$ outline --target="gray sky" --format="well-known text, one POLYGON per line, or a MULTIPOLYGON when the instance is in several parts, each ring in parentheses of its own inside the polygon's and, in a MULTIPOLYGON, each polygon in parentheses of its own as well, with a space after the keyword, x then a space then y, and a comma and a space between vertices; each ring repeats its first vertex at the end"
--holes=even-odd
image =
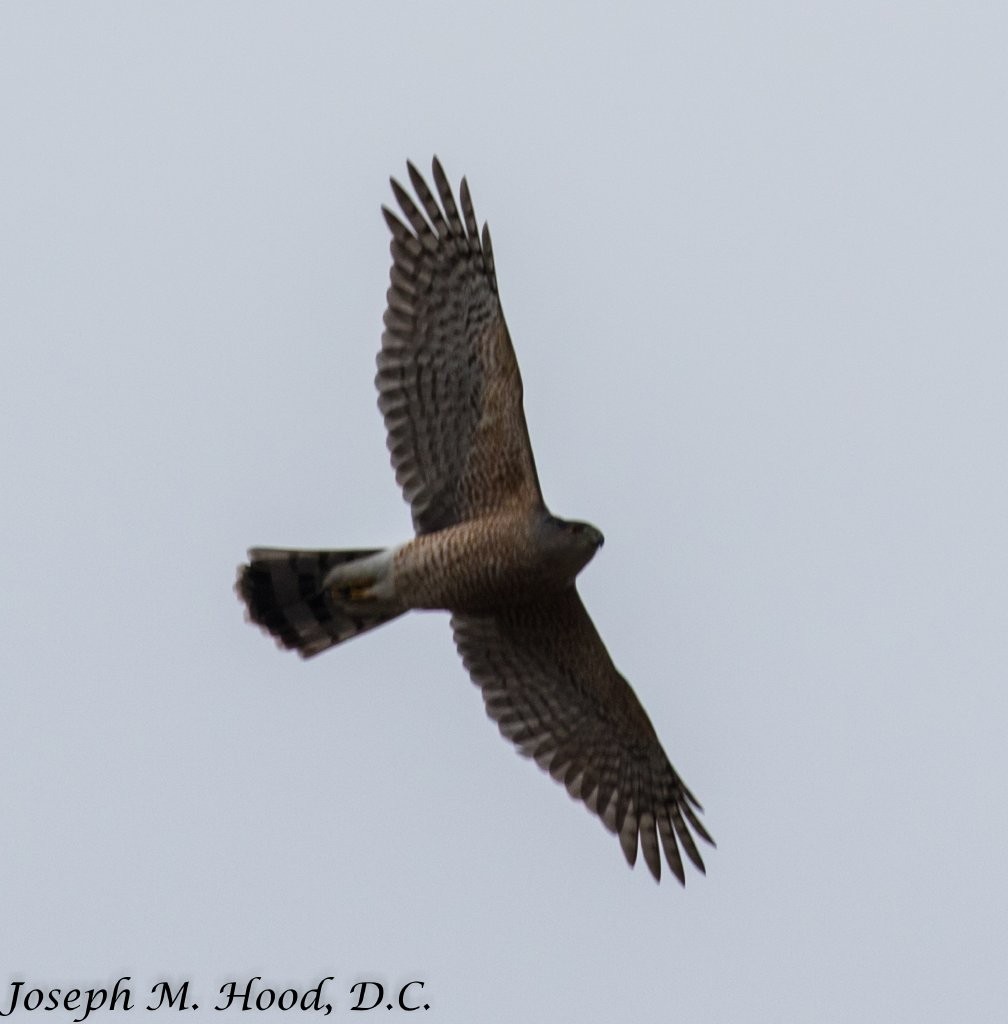
POLYGON ((1008 1000, 1006 721, 1008 276, 1005 5, 723 3, 681 5, 465 4, 4 4, 0 9, 0 407, 3 546, 0 946, 0 1009, 10 982, 89 987, 129 974, 141 999, 158 979, 185 980, 206 1008, 226 981, 260 975, 278 989, 332 976, 339 1017, 357 980, 425 981, 431 1021, 678 1019, 726 1022, 995 1020, 1008 1000), (491 222, 503 303, 525 379, 526 409, 544 491, 553 511, 597 522, 608 543, 581 578, 581 592, 618 665, 633 683, 720 845, 685 889, 626 868, 616 840, 499 736, 454 651, 444 615, 415 615, 304 664, 246 625, 230 585, 247 545, 367 546, 405 539, 410 517, 392 478, 372 384, 387 277, 386 177, 436 153, 471 184, 478 216, 491 222))

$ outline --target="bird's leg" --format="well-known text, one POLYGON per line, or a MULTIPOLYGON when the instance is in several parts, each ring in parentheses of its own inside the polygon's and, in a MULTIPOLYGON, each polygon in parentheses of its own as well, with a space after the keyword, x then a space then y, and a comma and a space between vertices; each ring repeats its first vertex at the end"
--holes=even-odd
POLYGON ((342 604, 386 602, 395 598, 391 569, 394 549, 386 549, 378 553, 333 567, 323 581, 323 589, 329 592, 332 599, 342 604))

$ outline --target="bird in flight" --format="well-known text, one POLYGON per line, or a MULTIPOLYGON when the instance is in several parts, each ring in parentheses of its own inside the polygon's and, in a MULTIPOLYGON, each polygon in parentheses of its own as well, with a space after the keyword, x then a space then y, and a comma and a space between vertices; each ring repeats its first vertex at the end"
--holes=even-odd
POLYGON ((646 712, 610 657, 577 592, 575 579, 604 541, 592 524, 553 517, 543 500, 523 411, 521 378, 500 303, 490 236, 486 225, 479 231, 467 182, 462 178, 458 203, 439 160, 431 165, 436 195, 412 163, 407 165, 413 196, 393 178, 390 184, 401 213, 381 210, 391 233, 391 271, 376 383, 395 475, 411 508, 416 536, 397 547, 363 550, 304 550, 252 548, 235 584, 250 620, 274 636, 278 644, 308 658, 415 609, 448 610, 457 650, 502 734, 582 801, 617 837, 631 867, 640 849, 655 880, 661 879, 661 849, 672 872, 685 885, 682 851, 702 873, 705 869, 693 834, 714 845, 697 815, 702 808, 669 762, 646 712))

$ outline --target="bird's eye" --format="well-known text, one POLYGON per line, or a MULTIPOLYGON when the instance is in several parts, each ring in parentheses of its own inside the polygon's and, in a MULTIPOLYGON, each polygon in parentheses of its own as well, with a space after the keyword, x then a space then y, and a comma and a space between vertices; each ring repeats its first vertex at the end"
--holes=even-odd
POLYGON ((572 533, 577 534, 582 533, 584 529, 584 525, 580 523, 571 523, 571 529, 572 533))

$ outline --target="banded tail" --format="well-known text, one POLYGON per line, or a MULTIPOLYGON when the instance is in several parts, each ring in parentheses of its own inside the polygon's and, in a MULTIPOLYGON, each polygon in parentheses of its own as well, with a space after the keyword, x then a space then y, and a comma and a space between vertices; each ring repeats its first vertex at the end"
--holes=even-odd
POLYGON ((326 551, 256 548, 248 551, 249 563, 239 567, 235 590, 246 605, 248 619, 272 635, 281 647, 296 650, 301 657, 308 658, 397 617, 407 610, 399 605, 362 596, 361 590, 380 581, 380 571, 389 564, 383 549, 326 551), (334 576, 347 579, 349 585, 343 586, 333 580, 334 576))

